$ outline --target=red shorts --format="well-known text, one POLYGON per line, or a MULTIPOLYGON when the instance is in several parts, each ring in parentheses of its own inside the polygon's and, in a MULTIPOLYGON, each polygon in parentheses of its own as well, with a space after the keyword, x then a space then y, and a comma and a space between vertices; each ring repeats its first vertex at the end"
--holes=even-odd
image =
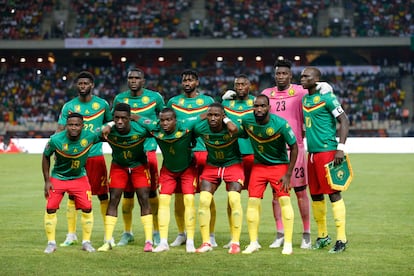
POLYGON ((105 159, 103 155, 98 156, 88 157, 86 162, 86 166, 85 166, 90 185, 91 187, 92 195, 100 195, 107 194, 109 190, 107 177, 107 169, 105 159))
POLYGON ((251 171, 252 167, 254 163, 254 154, 250 154, 248 155, 243 155, 242 157, 242 161, 244 173, 245 179, 244 184, 242 188, 243 190, 247 190, 248 188, 251 171))
POLYGON ((91 192, 91 188, 87 176, 79 178, 70 180, 61 180, 51 177, 50 180, 54 188, 54 191, 50 191, 49 198, 48 196, 46 209, 58 209, 65 192, 75 197, 74 198, 76 209, 86 209, 84 210, 92 209, 91 192))
POLYGON ((200 176, 201 180, 204 180, 216 185, 219 186, 223 180, 227 184, 232 182, 236 182, 243 186, 244 184, 244 177, 243 166, 240 162, 226 167, 218 167, 207 164, 205 166, 202 175, 200 176))
POLYGON ((163 166, 161 169, 159 181, 160 185, 160 194, 166 194, 171 195, 175 191, 177 186, 180 186, 180 192, 184 194, 194 194, 197 183, 197 176, 195 167, 193 166, 188 167, 187 169, 181 172, 172 172, 163 166))
MULTIPOLYGON (((296 163, 290 181, 290 186, 293 187, 300 187, 306 185, 307 185, 307 177, 306 156, 306 152, 303 145, 298 145, 298 154, 296 163)), ((290 158, 290 151, 288 151, 289 156, 290 158)))
POLYGON ((158 163, 156 151, 147 151, 146 156, 147 154, 148 165, 150 174, 151 182, 151 189, 152 191, 156 191, 158 189, 159 185, 159 178, 158 163))
POLYGON ((249 197, 262 198, 268 182, 276 193, 278 197, 285 196, 289 196, 289 191, 288 193, 284 192, 282 188, 282 184, 279 180, 285 175, 288 169, 288 164, 269 165, 259 164, 254 164, 251 172, 249 185, 248 189, 249 197))
MULTIPOLYGON (((207 151, 195 151, 197 152, 193 152, 194 156, 197 179, 196 177, 197 184, 196 191, 198 194, 200 191, 200 177, 206 164, 207 156, 207 151)), ((182 193, 181 186, 182 185, 177 185, 175 190, 174 193, 182 193)))
POLYGON ((132 168, 128 168, 120 166, 116 164, 112 163, 110 170, 110 182, 109 187, 112 188, 124 189, 130 184, 133 188, 133 192, 135 189, 149 187, 151 186, 149 171, 146 165, 142 165, 132 168))
POLYGON ((333 190, 330 186, 327 181, 325 169, 324 165, 329 162, 335 159, 334 158, 336 151, 331 151, 316 153, 308 153, 308 161, 307 165, 308 169, 308 180, 310 193, 311 195, 326 194, 331 194, 337 192, 337 190, 333 190))

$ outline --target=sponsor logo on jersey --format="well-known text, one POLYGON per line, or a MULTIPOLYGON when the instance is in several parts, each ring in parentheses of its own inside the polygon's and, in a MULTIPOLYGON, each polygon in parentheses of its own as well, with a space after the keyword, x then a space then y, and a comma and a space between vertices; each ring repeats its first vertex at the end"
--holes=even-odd
POLYGON ((92 109, 97 110, 101 109, 100 108, 100 104, 95 102, 95 103, 92 104, 92 109))
POLYGON ((275 132, 273 128, 270 127, 266 129, 266 133, 268 136, 272 136, 275 132))
POLYGON ((88 143, 87 139, 82 139, 80 143, 82 147, 86 147, 88 144, 88 143))
POLYGON ((148 104, 150 100, 148 96, 144 96, 143 98, 142 96, 142 101, 144 104, 148 104))

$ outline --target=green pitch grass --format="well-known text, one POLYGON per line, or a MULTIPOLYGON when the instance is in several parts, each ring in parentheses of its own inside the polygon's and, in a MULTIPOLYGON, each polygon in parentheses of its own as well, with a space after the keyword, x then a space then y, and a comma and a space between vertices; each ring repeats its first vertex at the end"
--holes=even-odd
MULTIPOLYGON (((259 240, 262 248, 259 252, 248 255, 230 255, 221 246, 229 241, 229 234, 226 213, 226 195, 224 187, 220 187, 215 196, 217 204, 216 236, 219 247, 208 253, 202 254, 186 254, 184 246, 170 249, 170 251, 156 254, 143 252, 143 233, 139 215, 139 207, 137 202, 134 211, 134 224, 135 242, 125 247, 117 247, 109 252, 87 253, 81 250, 81 244, 67 248, 60 248, 53 254, 48 255, 43 253, 47 242, 43 225, 45 202, 43 195, 43 179, 41 173, 41 155, 13 154, 0 156, 0 215, 1 223, 0 230, 1 244, 0 255, 0 275, 176 275, 266 275, 289 274, 325 275, 414 275, 414 168, 414 155, 380 154, 354 154, 350 156, 355 176, 349 190, 343 194, 347 210, 347 234, 350 247, 341 254, 328 254, 328 249, 317 251, 300 249, 302 226, 297 208, 296 197, 292 195, 295 212, 294 241, 294 254, 290 256, 283 256, 280 249, 268 249, 275 236, 275 225, 271 208, 271 194, 268 190, 262 203, 262 215, 259 232, 259 240)), ((96 248, 102 245, 104 230, 98 201, 95 197, 93 202, 95 219, 92 242, 96 248)), ((65 239, 66 229, 66 220, 65 216, 66 202, 65 197, 58 212, 57 243, 61 243, 65 239)), ((328 228, 331 236, 335 239, 335 229, 330 203, 328 209, 328 228)), ((248 244, 247 224, 244 218, 241 242, 242 249, 248 244)), ((173 240, 177 232, 173 215, 170 226, 169 242, 173 240)), ((114 235, 117 242, 122 232, 122 219, 120 215, 114 235)), ((312 218, 312 241, 316 238, 316 227, 312 218)), ((200 235, 197 225, 195 247, 200 245, 200 235)), ((243 192, 242 203, 245 211, 247 203, 246 192, 243 192)), ((81 238, 80 214, 78 216, 78 237, 81 238)))

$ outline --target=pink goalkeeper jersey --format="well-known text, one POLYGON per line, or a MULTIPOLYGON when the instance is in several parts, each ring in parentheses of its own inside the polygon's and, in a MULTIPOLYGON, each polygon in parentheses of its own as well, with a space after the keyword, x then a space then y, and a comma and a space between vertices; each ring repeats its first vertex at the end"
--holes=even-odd
POLYGON ((271 107, 270 112, 279 116, 287 120, 296 136, 298 145, 303 145, 303 121, 302 98, 309 92, 300 85, 295 84, 291 84, 289 88, 285 90, 279 91, 277 87, 268 88, 262 91, 262 95, 263 94, 269 97, 271 107))

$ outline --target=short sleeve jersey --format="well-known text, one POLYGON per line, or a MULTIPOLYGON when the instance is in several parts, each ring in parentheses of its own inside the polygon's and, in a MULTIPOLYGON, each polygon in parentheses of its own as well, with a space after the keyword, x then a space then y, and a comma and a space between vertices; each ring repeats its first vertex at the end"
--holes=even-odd
MULTIPOLYGON (((115 96, 113 103, 113 109, 117 103, 126 103, 130 105, 132 114, 139 114, 140 116, 148 118, 152 120, 157 120, 157 114, 163 109, 165 105, 164 100, 160 93, 144 88, 142 94, 138 96, 133 96, 130 90, 125 91, 115 96)), ((157 146, 156 141, 152 138, 148 138, 145 142, 144 146, 146 151, 151 151, 156 150, 157 146)))
MULTIPOLYGON (((167 106, 173 109, 176 113, 177 119, 181 120, 185 119, 189 117, 194 117, 199 115, 207 111, 209 105, 215 101, 210 96, 199 94, 193 98, 188 98, 183 94, 175 96, 168 101, 167 106)), ((193 151, 205 151, 206 148, 202 139, 198 137, 196 145, 193 149, 193 151)))
POLYGON ((295 143, 296 142, 296 138, 290 126, 286 120, 274 114, 270 114, 270 119, 268 123, 261 125, 257 123, 253 114, 247 114, 243 119, 243 126, 251 141, 254 152, 255 163, 259 163, 267 165, 274 165, 278 164, 289 163, 289 161, 286 147, 295 143))
MULTIPOLYGON (((58 120, 58 125, 66 125, 67 118, 69 114, 74 113, 80 113, 83 117, 85 130, 94 131, 101 128, 104 123, 112 120, 112 115, 110 111, 109 105, 106 100, 103 99, 94 95, 93 94, 91 100, 88 102, 81 102, 78 97, 71 100, 64 105, 58 120)), ((99 144, 94 145, 90 151, 89 156, 90 157, 103 155, 102 147, 102 143, 97 143, 99 144)))
POLYGON ((194 132, 198 137, 202 138, 205 144, 208 153, 207 156, 207 163, 214 166, 221 167, 226 167, 237 163, 241 163, 241 154, 239 148, 238 141, 238 137, 242 135, 243 132, 240 128, 238 135, 230 136, 226 127, 224 127, 222 131, 218 132, 213 132, 210 128, 207 120, 203 120, 195 126, 194 132))
MULTIPOLYGON (((250 95, 247 100, 225 100, 221 103, 224 107, 227 116, 234 122, 241 124, 242 120, 242 117, 249 113, 253 113, 253 108, 254 96, 250 95)), ((241 154, 245 155, 248 154, 253 154, 253 149, 250 140, 247 138, 239 138, 239 145, 241 154)))
POLYGON ((337 146, 336 133, 336 119, 332 113, 332 111, 338 108, 342 108, 334 93, 321 94, 317 93, 312 95, 306 95, 303 99, 303 109, 306 131, 307 150, 312 153, 336 150, 337 146))
POLYGON ((86 176, 86 171, 85 167, 89 152, 95 143, 101 142, 100 136, 93 132, 82 130, 79 140, 73 141, 67 137, 67 131, 65 130, 51 136, 45 147, 43 154, 49 158, 54 152, 55 156, 55 162, 51 174, 52 177, 62 180, 67 180, 74 179, 86 176))
POLYGON ((191 148, 192 137, 192 133, 194 126, 200 120, 191 120, 177 121, 176 128, 172 133, 168 134, 162 130, 158 122, 140 118, 139 123, 147 129, 155 138, 163 154, 163 165, 172 172, 181 172, 188 168, 193 161, 194 155, 191 148))
POLYGON ((303 145, 303 123, 304 125, 302 106, 302 98, 309 93, 305 90, 301 85, 291 84, 289 88, 284 90, 280 90, 276 87, 268 88, 262 91, 262 95, 263 94, 269 97, 271 107, 270 112, 279 116, 287 120, 292 129, 296 136, 298 145, 303 145))
POLYGON ((137 123, 138 122, 131 121, 131 128, 128 134, 120 134, 113 126, 108 136, 107 140, 112 149, 112 162, 120 166, 124 167, 133 168, 147 163, 147 158, 144 149, 144 142, 146 138, 150 135, 148 131, 137 123))

